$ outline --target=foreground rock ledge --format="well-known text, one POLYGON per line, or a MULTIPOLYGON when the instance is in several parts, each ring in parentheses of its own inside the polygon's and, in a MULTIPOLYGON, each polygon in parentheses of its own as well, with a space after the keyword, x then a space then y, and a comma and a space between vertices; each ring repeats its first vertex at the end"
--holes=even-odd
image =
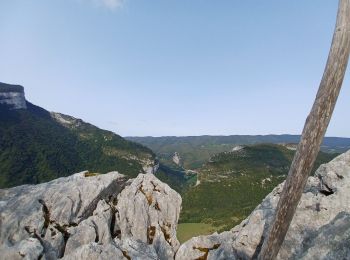
POLYGON ((167 185, 161 182, 153 174, 140 174, 137 178, 128 181, 124 176, 116 172, 96 176, 87 172, 81 172, 66 178, 61 178, 47 183, 36 185, 25 185, 9 189, 0 190, 0 253, 1 259, 118 259, 173 259, 179 243, 176 237, 176 229, 181 206, 181 197, 167 185))
MULTIPOLYGON (((95 176, 87 171, 39 185, 25 185, 0 191, 0 259, 130 259, 175 259, 179 260, 198 259, 251 259, 256 257, 273 217, 283 184, 275 188, 251 214, 247 219, 230 231, 192 238, 181 246, 176 237, 176 231, 181 205, 181 197, 167 185, 161 182, 153 174, 141 174, 133 180, 128 180, 122 175, 116 172, 95 176)), ((310 177, 298 208, 279 255, 277 259, 350 259, 350 151, 341 155, 329 163, 321 166, 313 177, 310 177)))
MULTIPOLYGON (((288 232, 277 259, 350 259, 350 150, 348 152, 339 156, 329 163, 320 166, 313 177, 309 177, 308 182, 288 232)), ((271 192, 246 220, 228 232, 193 238, 181 245, 176 255, 176 260, 195 259, 254 259, 258 254, 264 238, 271 223, 283 186, 283 182, 271 192)))

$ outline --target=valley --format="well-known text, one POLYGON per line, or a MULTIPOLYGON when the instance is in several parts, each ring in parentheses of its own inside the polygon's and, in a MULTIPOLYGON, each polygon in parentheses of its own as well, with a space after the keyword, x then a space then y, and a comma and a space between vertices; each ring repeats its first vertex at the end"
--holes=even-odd
MULTIPOLYGON (((154 140, 152 144, 141 142, 147 146, 153 148, 159 159, 162 169, 167 172, 172 172, 173 179, 161 179, 181 193, 183 204, 179 222, 179 239, 194 236, 227 230, 237 225, 251 213, 254 209, 279 183, 283 182, 287 174, 295 152, 296 144, 290 142, 297 140, 298 136, 282 135, 284 136, 272 136, 242 137, 238 144, 239 136, 223 138, 211 137, 176 137, 144 138, 148 140, 154 140), (219 140, 229 140, 237 140, 229 144, 220 142, 219 140), (190 174, 191 178, 184 178, 186 172, 190 174), (174 140, 181 140, 177 144, 174 140), (180 152, 173 150, 180 148, 180 152), (174 163, 174 156, 178 159, 174 163), (266 140, 271 143, 262 143, 266 140), (178 163, 181 157, 180 166, 178 163), (195 168, 185 168, 191 166, 195 168)), ((338 155, 337 151, 342 151, 337 138, 326 138, 324 147, 328 147, 319 153, 313 172, 322 164, 328 162, 338 155)), ((346 144, 350 141, 345 137, 342 142, 346 144)), ((128 139, 138 141, 137 137, 128 139)), ((155 174, 158 178, 159 171, 155 174)))
POLYGON ((104 130, 71 116, 50 112, 25 100, 23 87, 8 84, 0 83, 0 188, 6 188, 24 184, 35 184, 70 175, 72 173, 87 169, 93 172, 104 173, 117 170, 130 177, 135 177, 141 172, 154 171, 157 166, 154 153, 148 148, 136 143, 127 140, 112 132, 104 130))
MULTIPOLYGON (((124 138, 112 132, 103 130, 80 119, 59 113, 47 111, 25 100, 23 87, 1 83, 0 88, 0 187, 6 188, 23 184, 36 184, 62 177, 84 170, 90 170, 89 176, 112 171, 117 171, 132 179, 140 173, 154 174, 157 178, 181 194, 182 198, 182 208, 179 221, 178 235, 181 242, 198 235, 206 235, 216 231, 220 232, 236 226, 251 213, 254 209, 279 183, 283 182, 288 172, 300 136, 286 135, 252 136, 145 137, 130 137, 124 138)), ((314 170, 350 147, 350 138, 342 138, 326 137, 316 162, 314 170)))

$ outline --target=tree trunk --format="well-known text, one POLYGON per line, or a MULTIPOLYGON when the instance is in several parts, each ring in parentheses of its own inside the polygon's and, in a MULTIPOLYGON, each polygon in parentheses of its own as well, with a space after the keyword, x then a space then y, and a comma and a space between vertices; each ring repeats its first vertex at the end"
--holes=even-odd
POLYGON ((324 73, 314 104, 305 124, 301 139, 296 152, 277 207, 275 217, 268 234, 264 241, 259 257, 260 260, 275 259, 283 242, 295 212, 310 173, 318 153, 333 112, 343 81, 349 57, 350 47, 350 0, 340 0, 336 26, 330 51, 326 67, 324 73))

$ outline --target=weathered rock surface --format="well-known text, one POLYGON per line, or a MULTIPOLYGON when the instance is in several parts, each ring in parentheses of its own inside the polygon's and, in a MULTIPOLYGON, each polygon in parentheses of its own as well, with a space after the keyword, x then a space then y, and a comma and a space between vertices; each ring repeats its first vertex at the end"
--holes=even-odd
POLYGON ((179 245, 176 235, 176 230, 181 204, 181 197, 167 185, 159 181, 153 174, 140 174, 136 179, 127 181, 124 176, 116 172, 96 176, 87 172, 81 172, 66 178, 61 178, 47 183, 36 185, 25 185, 0 191, 0 255, 8 259, 55 259, 60 258, 73 259, 172 259, 179 245))
POLYGON ((119 227, 121 232, 121 239, 131 238, 153 245, 158 255, 162 259, 172 259, 180 244, 176 237, 176 229, 181 207, 182 200, 179 194, 173 190, 167 185, 161 182, 153 175, 146 174, 144 175, 139 175, 129 186, 124 189, 118 197, 118 203, 116 207, 117 214, 116 223, 119 227))
MULTIPOLYGON (((154 259, 173 259, 180 260, 203 259, 254 259, 257 255, 272 219, 283 184, 275 188, 251 214, 247 219, 230 231, 192 238, 181 246, 176 237, 176 231, 181 205, 181 197, 167 185, 161 182, 153 174, 140 174, 136 179, 128 180, 122 175, 116 172, 95 176, 87 171, 39 185, 25 185, 0 191, 0 259, 56 259, 61 258, 70 260, 91 259, 154 259)), ((319 168, 315 175, 309 179, 296 213, 277 259, 350 259, 350 151, 319 168)))
POLYGON ((25 109, 27 108, 27 104, 25 99, 24 88, 21 86, 2 83, 0 81, 0 104, 3 104, 9 106, 13 109, 25 109))
MULTIPOLYGON (((310 177, 284 242, 277 259, 350 259, 350 151, 339 156, 329 163, 321 166, 317 171, 314 176, 310 177)), ((228 232, 194 238, 181 245, 176 255, 176 260, 193 259, 227 259, 254 259, 257 255, 264 238, 272 221, 283 185, 279 184, 251 214, 246 220, 228 232)))
MULTIPOLYGON (((81 224, 83 225, 91 218, 101 227, 99 231, 101 239, 108 240, 108 236, 103 233, 109 224, 103 207, 106 200, 112 200, 125 186, 126 178, 122 175, 116 172, 92 177, 86 172, 78 173, 66 178, 60 178, 47 183, 36 185, 25 185, 9 189, 0 190, 0 219, 1 223, 0 238, 0 255, 9 248, 15 248, 19 252, 25 247, 29 247, 25 241, 31 241, 34 239, 42 248, 36 245, 30 248, 37 248, 38 255, 42 254, 55 258, 63 256, 67 242, 72 234, 73 242, 75 232, 81 224)), ((80 239, 86 239, 87 235, 84 230, 84 235, 80 239)))

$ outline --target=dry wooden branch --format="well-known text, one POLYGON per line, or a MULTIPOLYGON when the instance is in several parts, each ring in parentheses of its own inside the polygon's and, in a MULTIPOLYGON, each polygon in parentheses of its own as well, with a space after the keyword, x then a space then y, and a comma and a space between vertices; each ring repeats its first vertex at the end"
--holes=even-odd
POLYGON ((349 57, 350 47, 350 0, 340 0, 338 10, 337 21, 332 43, 326 67, 324 73, 314 104, 305 124, 301 139, 294 158, 286 181, 278 204, 275 217, 268 234, 263 243, 261 251, 258 258, 262 260, 275 259, 283 242, 306 184, 308 177, 313 166, 332 115, 343 81, 349 57))

